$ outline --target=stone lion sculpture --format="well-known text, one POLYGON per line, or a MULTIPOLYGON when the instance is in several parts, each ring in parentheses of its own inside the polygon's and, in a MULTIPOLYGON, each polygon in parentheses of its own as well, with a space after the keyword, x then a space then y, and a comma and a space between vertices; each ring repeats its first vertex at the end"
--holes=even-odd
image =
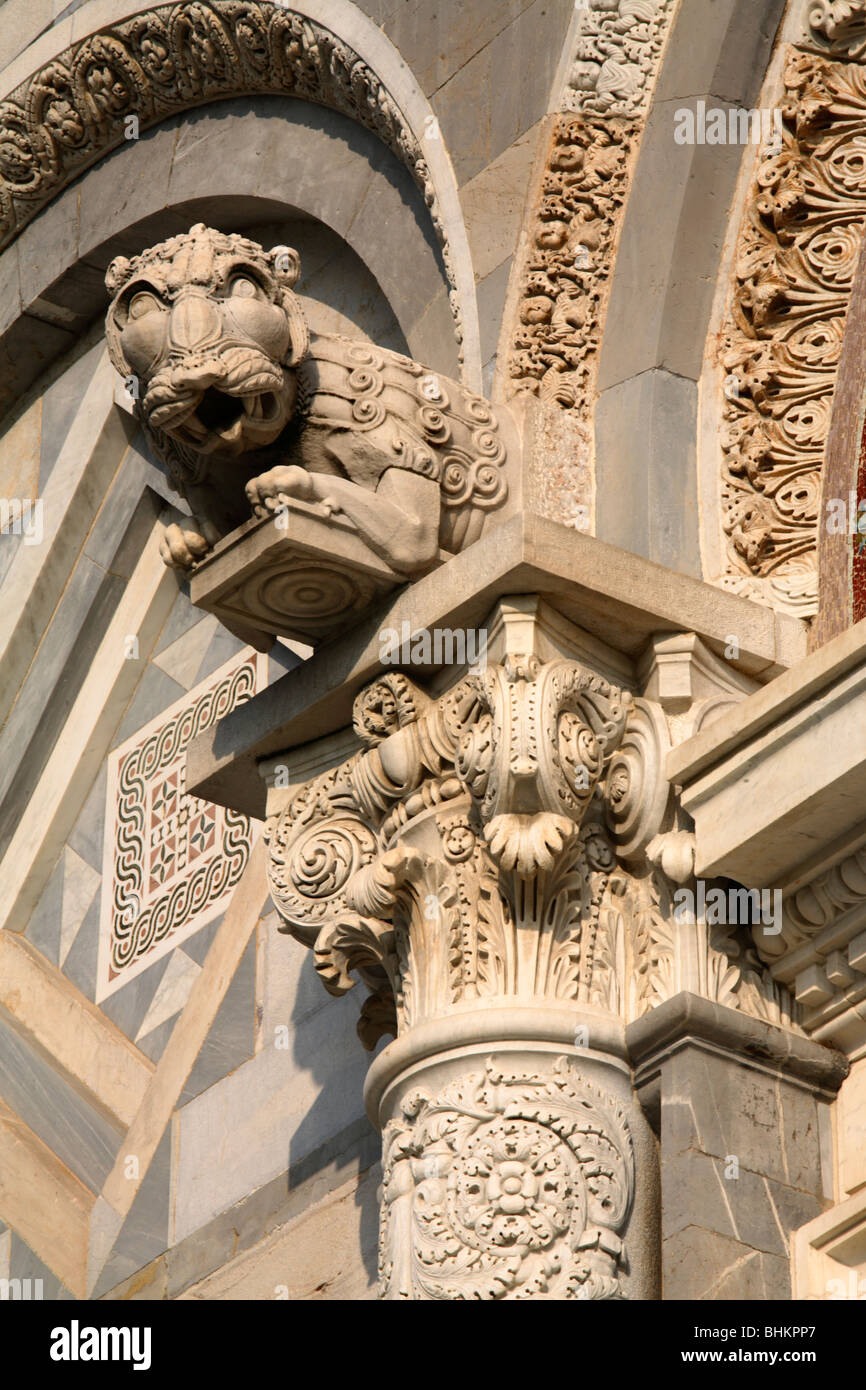
POLYGON ((322 504, 326 512, 346 517, 370 548, 402 575, 418 574, 436 564, 441 548, 454 553, 479 537, 486 513, 504 503, 508 491, 505 466, 513 429, 505 412, 402 355, 339 335, 311 334, 294 288, 301 272, 298 254, 286 246, 266 251, 253 241, 198 225, 131 258, 113 260, 105 280, 112 297, 106 320, 111 362, 124 378, 152 446, 194 515, 167 529, 162 556, 170 566, 189 570, 220 540, 253 516, 264 517, 295 500, 322 504))

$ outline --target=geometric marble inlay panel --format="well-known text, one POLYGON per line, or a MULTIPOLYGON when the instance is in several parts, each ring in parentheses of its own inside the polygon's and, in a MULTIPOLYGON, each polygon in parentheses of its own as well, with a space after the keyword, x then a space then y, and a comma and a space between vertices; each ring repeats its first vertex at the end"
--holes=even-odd
POLYGON ((185 786, 185 754, 189 740, 267 685, 267 657, 250 651, 226 664, 109 754, 98 970, 97 1000, 104 999, 223 911, 246 865, 254 836, 248 817, 188 795, 185 786))

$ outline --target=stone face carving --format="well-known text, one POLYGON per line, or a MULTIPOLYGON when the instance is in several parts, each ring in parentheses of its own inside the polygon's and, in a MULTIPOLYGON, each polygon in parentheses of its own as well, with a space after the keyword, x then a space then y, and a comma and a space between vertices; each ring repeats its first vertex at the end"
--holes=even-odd
POLYGON ((733 306, 721 356, 730 382, 724 409, 722 498, 724 530, 729 538, 725 586, 803 617, 815 612, 817 600, 816 540, 824 453, 847 308, 866 219, 866 196, 862 176, 862 128, 866 99, 861 67, 835 64, 792 49, 785 75, 784 136, 782 153, 768 155, 759 166, 739 244, 733 306))
POLYGON ((423 194, 441 244, 458 338, 462 338, 459 306, 451 255, 426 160, 398 107, 377 76, 348 45, 318 23, 282 4, 254 3, 225 4, 196 0, 145 10, 73 44, 18 87, 0 106, 0 247, 8 242, 74 177, 124 141, 126 119, 134 115, 143 129, 174 113, 229 96, 271 92, 294 96, 341 111, 373 131, 407 166, 423 194))
POLYGON ((315 503, 350 524, 371 550, 399 574, 418 573, 438 561, 440 545, 454 552, 478 537, 485 514, 506 500, 506 451, 495 412, 487 402, 397 353, 334 335, 311 335, 294 288, 301 270, 298 255, 287 246, 268 251, 239 235, 228 236, 200 224, 130 260, 118 257, 109 268, 106 281, 113 296, 107 319, 108 351, 117 370, 135 383, 139 415, 154 446, 194 513, 191 521, 168 529, 164 550, 165 562, 186 569, 201 560, 213 544, 255 515, 265 518, 292 500, 315 503))
POLYGON ((641 112, 647 104, 674 8, 673 0, 591 0, 582 7, 582 22, 564 101, 566 108, 608 115, 632 116, 641 112))
POLYGON ((638 131, 634 123, 615 117, 604 119, 560 116, 555 127, 537 213, 522 273, 517 328, 509 368, 514 389, 586 414, 592 403, 594 376, 617 229, 628 186, 631 155, 638 131))
POLYGON ((511 1300, 528 1299, 608 1299, 620 1297, 618 1273, 624 1250, 620 1234, 632 1201, 634 1186, 632 1141, 626 1118, 614 1100, 579 1078, 562 1057, 548 1076, 512 1071, 496 1056, 489 1059, 484 1073, 469 1073, 432 1096, 422 1087, 404 1094, 399 1114, 384 1130, 384 1170, 380 1252, 381 1296, 386 1299, 511 1300))

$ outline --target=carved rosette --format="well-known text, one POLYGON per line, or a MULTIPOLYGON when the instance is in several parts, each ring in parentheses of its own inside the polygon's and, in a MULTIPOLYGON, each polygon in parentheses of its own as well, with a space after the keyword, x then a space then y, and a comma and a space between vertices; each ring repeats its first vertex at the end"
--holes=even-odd
POLYGON ((634 1194, 634 1163, 631 1134, 623 1110, 613 1098, 578 1078, 563 1056, 548 1075, 511 1071, 495 1056, 488 1059, 485 1070, 460 1077, 433 1096, 420 1087, 404 1093, 397 1115, 385 1127, 383 1201, 380 1235, 380 1269, 382 1298, 424 1300, 615 1299, 622 1296, 619 1274, 623 1256, 622 1232, 634 1194))

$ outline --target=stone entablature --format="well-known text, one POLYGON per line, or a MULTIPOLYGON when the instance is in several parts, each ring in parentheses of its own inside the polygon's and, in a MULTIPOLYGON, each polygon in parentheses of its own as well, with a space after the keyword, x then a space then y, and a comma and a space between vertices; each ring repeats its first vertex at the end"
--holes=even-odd
POLYGON ((815 1038, 855 1053, 866 1039, 862 1009, 866 994, 866 868, 863 808, 866 791, 866 667, 863 662, 866 624, 861 623, 819 649, 796 669, 746 700, 733 715, 724 713, 713 727, 672 751, 667 758, 668 777, 681 787, 682 803, 694 820, 698 871, 726 875, 762 888, 771 887, 782 892, 783 912, 778 935, 755 934, 755 946, 774 979, 791 989, 801 1009, 802 1026, 815 1038))

